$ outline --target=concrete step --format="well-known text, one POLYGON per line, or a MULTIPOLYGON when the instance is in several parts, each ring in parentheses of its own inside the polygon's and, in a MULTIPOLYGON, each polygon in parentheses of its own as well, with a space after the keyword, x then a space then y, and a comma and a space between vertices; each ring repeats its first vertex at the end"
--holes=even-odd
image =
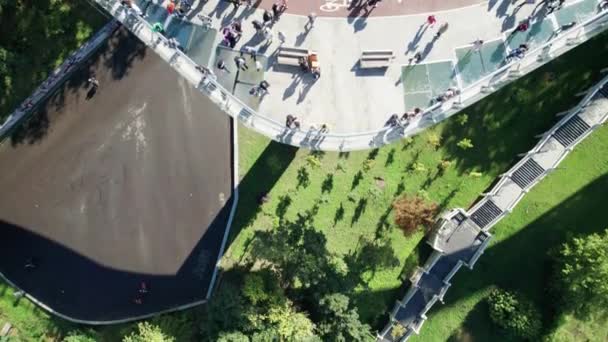
POLYGON ((560 142, 564 147, 568 147, 570 145, 575 141, 588 130, 589 130, 590 126, 583 120, 577 115, 575 115, 563 125, 553 134, 554 138, 560 142))
POLYGON ((471 218, 479 227, 483 229, 485 227, 490 223, 503 212, 495 203, 488 199, 485 203, 478 208, 471 216, 471 218))
POLYGON ((529 158, 526 162, 519 167, 515 172, 513 172, 510 178, 515 183, 520 187, 524 189, 541 175, 545 170, 537 163, 533 159, 529 158))

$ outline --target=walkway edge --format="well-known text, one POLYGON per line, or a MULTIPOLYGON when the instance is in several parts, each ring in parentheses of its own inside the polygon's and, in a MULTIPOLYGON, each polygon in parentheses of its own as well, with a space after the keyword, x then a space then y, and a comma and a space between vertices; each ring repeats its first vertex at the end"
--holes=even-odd
POLYGON ((220 266, 221 258, 223 257, 224 251, 230 232, 235 213, 237 208, 239 196, 238 188, 239 182, 238 176, 239 164, 238 160, 239 156, 238 143, 238 121, 231 119, 232 124, 233 146, 233 175, 232 173, 233 181, 233 194, 231 211, 228 218, 224 235, 218 255, 215 267, 206 297, 208 301, 212 295, 215 283, 220 266))

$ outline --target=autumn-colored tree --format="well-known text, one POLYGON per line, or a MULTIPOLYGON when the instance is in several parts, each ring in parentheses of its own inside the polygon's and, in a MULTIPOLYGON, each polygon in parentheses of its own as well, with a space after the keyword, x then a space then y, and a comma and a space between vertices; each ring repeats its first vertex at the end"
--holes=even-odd
POLYGON ((426 229, 430 229, 434 222, 434 219, 437 213, 438 207, 436 203, 431 203, 427 202, 422 198, 418 196, 408 196, 406 195, 399 198, 393 202, 393 208, 395 212, 395 222, 403 231, 405 235, 411 235, 421 226, 426 229))

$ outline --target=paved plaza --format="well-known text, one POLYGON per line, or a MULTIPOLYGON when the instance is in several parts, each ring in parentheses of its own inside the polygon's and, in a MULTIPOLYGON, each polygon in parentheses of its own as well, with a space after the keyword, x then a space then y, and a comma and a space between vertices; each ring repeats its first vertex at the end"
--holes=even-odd
MULTIPOLYGON (((507 64, 507 56, 524 43, 532 50, 573 25, 580 23, 598 13, 599 0, 569 0, 558 10, 549 13, 544 4, 494 0, 426 1, 388 0, 380 2, 377 8, 367 8, 363 2, 341 1, 291 2, 287 11, 271 24, 272 41, 255 32, 252 24, 254 20, 262 21, 263 10, 271 10, 273 2, 265 0, 248 7, 243 4, 238 8, 229 2, 216 0, 194 2, 192 10, 183 20, 167 14, 166 1, 135 0, 147 21, 164 25, 166 36, 176 38, 184 50, 196 63, 210 68, 216 75, 221 85, 259 113, 278 122, 284 122, 288 113, 298 118, 304 131, 325 124, 331 134, 353 135, 380 130, 392 114, 400 115, 415 108, 425 109, 432 105, 432 100, 450 88, 463 90, 507 64), (294 47, 307 49, 318 53, 322 75, 317 79, 295 67, 277 63, 277 53, 281 47, 294 47), (395 57, 388 68, 372 69, 362 68, 358 60, 364 50, 392 50, 395 57), (232 49, 222 45, 222 29, 236 21, 242 22, 243 34, 232 49), (265 79, 270 85, 268 94, 260 98, 250 94, 249 90, 265 79), (240 54, 246 59, 247 70, 238 70, 233 59, 240 54), (247 52, 248 48, 255 48, 263 69, 256 70, 254 58, 247 52), (211 30, 201 26, 200 14, 212 17, 211 30), (312 12, 318 15, 312 26, 308 25, 307 15, 312 12), (520 32, 515 28, 527 19, 530 27, 520 32), (425 22, 431 13, 438 21, 431 26, 425 22), (446 23, 448 28, 438 38, 437 33, 446 23), (227 65, 223 71, 216 67, 221 60, 227 65), (476 40, 484 41, 478 48, 473 45, 476 40), (278 38, 279 32, 286 37, 284 43, 278 38)), ((415 132, 431 124, 426 120, 417 120, 404 130, 415 132)))
POLYGON ((24 291, 57 312, 74 319, 105 322, 152 313, 204 300, 210 284, 232 205, 232 120, 170 68, 164 61, 124 29, 120 29, 33 115, 31 120, 17 129, 0 147, 0 163, 5 166, 0 173, 0 230, 0 272, 24 291), (92 74, 100 81, 97 91, 86 84, 92 74), (149 291, 144 296, 137 291, 145 281, 149 291), (25 266, 31 261, 36 267, 25 266), (140 296, 142 303, 134 302, 140 296))

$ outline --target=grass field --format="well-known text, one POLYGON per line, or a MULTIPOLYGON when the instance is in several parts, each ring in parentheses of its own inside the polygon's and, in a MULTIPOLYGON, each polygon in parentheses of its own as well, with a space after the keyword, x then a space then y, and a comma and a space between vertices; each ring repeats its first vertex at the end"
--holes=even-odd
POLYGON ((365 281, 350 294, 358 306, 362 320, 377 328, 384 324, 385 312, 398 296, 404 275, 408 275, 424 252, 421 233, 405 238, 394 226, 390 206, 394 198, 403 193, 418 193, 439 204, 441 208, 467 207, 503 172, 515 161, 518 153, 525 152, 536 143, 534 136, 547 130, 556 122, 554 114, 568 108, 578 101, 573 95, 598 80, 598 70, 606 66, 605 60, 608 47, 608 35, 603 35, 463 111, 468 120, 459 115, 410 140, 371 151, 347 153, 315 153, 277 144, 244 128, 239 129, 240 167, 241 177, 239 206, 233 227, 230 247, 224 259, 225 268, 246 261, 255 231, 271 229, 280 215, 291 218, 321 202, 321 207, 314 220, 315 227, 327 237, 327 250, 341 257, 355 251, 363 237, 372 239, 385 233, 389 236, 395 257, 399 260, 399 266, 370 272, 365 281), (475 148, 466 151, 456 146, 462 138, 470 138, 475 148), (453 164, 443 175, 437 171, 441 160, 449 160, 453 164), (256 199, 263 193, 270 194, 270 201, 260 206, 256 199), (436 147, 430 142, 440 136, 440 144, 436 147))
MULTIPOLYGON (((489 341, 504 339, 500 331, 494 329, 483 300, 494 285, 520 292, 536 302, 543 309, 545 320, 553 319, 552 298, 547 294, 550 265, 549 253, 572 235, 600 232, 608 227, 608 216, 604 215, 606 195, 608 191, 608 126, 603 126, 578 146, 562 163, 559 169, 547 177, 526 196, 511 214, 493 228, 494 237, 485 253, 472 272, 462 271, 452 281, 452 286, 445 299, 446 305, 435 307, 421 333, 414 341, 445 341, 455 332, 455 341, 489 341)), ((608 337, 608 326, 605 319, 582 323, 568 316, 557 329, 554 335, 555 340, 574 340, 605 341, 608 337)))

